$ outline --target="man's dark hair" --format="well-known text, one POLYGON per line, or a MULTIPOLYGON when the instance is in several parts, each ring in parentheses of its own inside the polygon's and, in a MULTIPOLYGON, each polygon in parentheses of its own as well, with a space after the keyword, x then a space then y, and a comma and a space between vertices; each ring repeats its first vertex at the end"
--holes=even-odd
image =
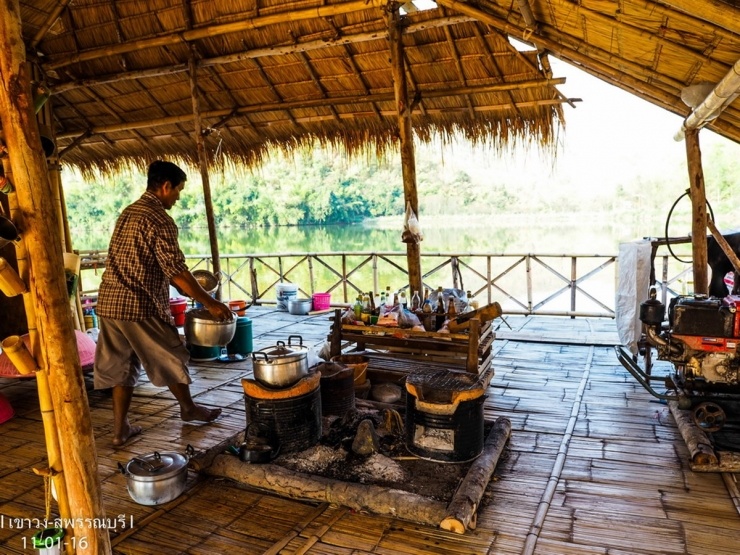
POLYGON ((173 163, 161 160, 157 160, 149 165, 148 172, 147 190, 158 190, 166 181, 170 181, 173 187, 177 187, 187 179, 185 172, 173 163))

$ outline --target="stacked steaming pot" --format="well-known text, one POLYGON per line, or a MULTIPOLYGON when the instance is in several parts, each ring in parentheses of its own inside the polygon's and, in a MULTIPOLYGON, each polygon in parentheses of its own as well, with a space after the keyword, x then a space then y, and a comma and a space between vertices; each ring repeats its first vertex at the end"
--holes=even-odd
POLYGON ((287 345, 282 341, 278 341, 276 345, 259 350, 252 353, 254 376, 257 381, 270 388, 285 388, 295 384, 308 374, 308 362, 307 358, 308 348, 303 345, 301 336, 291 335, 288 339, 287 345), (293 339, 297 340, 299 344, 293 344, 293 339))

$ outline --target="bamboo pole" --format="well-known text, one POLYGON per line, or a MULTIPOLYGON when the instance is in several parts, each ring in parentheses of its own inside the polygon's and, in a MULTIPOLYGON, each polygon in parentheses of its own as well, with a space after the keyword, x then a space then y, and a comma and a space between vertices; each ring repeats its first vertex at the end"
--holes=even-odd
POLYGON ((721 80, 717 84, 714 88, 684 121, 680 129, 673 138, 678 141, 683 139, 687 130, 701 128, 710 121, 718 117, 740 94, 740 58, 721 80))
POLYGON ((680 433, 684 440, 689 451, 691 463, 709 465, 716 465, 718 462, 718 458, 710 441, 703 430, 702 430, 694 423, 689 411, 680 409, 676 401, 668 401, 669 409, 675 420, 680 433))
POLYGON ((439 525, 441 529, 463 534, 469 528, 474 528, 475 514, 488 484, 511 433, 511 424, 508 418, 499 417, 486 438, 481 455, 474 461, 446 509, 446 515, 439 525))
POLYGON ((686 146, 691 199, 692 203, 692 243, 694 294, 708 294, 708 257, 706 236, 707 224, 707 210, 703 171, 701 160, 701 154, 698 129, 686 130, 686 146))
MULTIPOLYGON (((388 22, 390 45, 391 62, 394 86, 394 95, 397 109, 405 206, 409 205, 420 221, 416 177, 415 154, 411 116, 411 109, 408 97, 402 37, 400 26, 400 18, 397 5, 389 9, 388 22)), ((409 287, 410 291, 422 291, 421 251, 419 243, 414 241, 407 243, 407 256, 409 287)))
POLYGON ((697 9, 697 5, 696 0, 661 0, 661 3, 681 12, 690 14, 697 18, 708 22, 737 35, 740 35, 740 9, 727 2, 717 2, 716 0, 702 3, 701 9, 697 9))
POLYGON ((179 30, 154 37, 130 41, 99 48, 91 49, 74 55, 66 54, 58 60, 45 65, 45 69, 56 69, 77 63, 152 48, 173 45, 180 45, 184 42, 190 42, 231 33, 239 33, 258 29, 277 24, 336 16, 385 6, 388 0, 356 0, 349 2, 291 11, 256 17, 223 24, 219 24, 187 30, 179 30))
MULTIPOLYGON (((625 90, 630 90, 639 97, 659 105, 680 116, 685 116, 686 106, 680 101, 680 90, 686 84, 673 79, 664 79, 662 83, 654 81, 654 72, 651 68, 626 60, 613 53, 584 43, 575 37, 566 34, 558 29, 539 22, 542 34, 530 34, 525 42, 533 44, 539 49, 544 49, 563 60, 577 65, 589 73, 625 90)), ((491 11, 483 11, 470 4, 456 0, 438 0, 437 4, 459 13, 473 17, 501 32, 521 39, 526 34, 526 27, 508 20, 509 12, 502 8, 491 7, 491 11)), ((715 120, 708 127, 717 130, 721 130, 726 136, 740 140, 736 127, 724 121, 715 120)), ((731 108, 725 112, 736 117, 737 111, 731 108)))
POLYGON ((75 547, 78 554, 111 553, 108 530, 86 525, 105 514, 102 498, 92 426, 75 336, 71 323, 56 211, 53 206, 51 189, 31 96, 30 70, 26 60, 18 0, 9 0, 0 14, 0 82, 7 84, 0 88, 0 116, 15 186, 21 233, 28 257, 25 275, 33 302, 28 303, 35 311, 39 334, 44 341, 33 347, 36 360, 41 369, 37 374, 40 402, 52 470, 59 465, 53 446, 58 441, 64 473, 55 477, 61 518, 70 518, 75 538, 87 540, 68 544, 68 552, 75 547))
MULTIPOLYGON (((395 101, 395 93, 383 93, 374 95, 326 98, 288 102, 279 102, 237 107, 236 109, 224 109, 201 112, 201 119, 211 119, 274 111, 313 108, 353 104, 369 104, 395 101)), ((479 94, 555 86, 565 83, 565 78, 555 78, 553 79, 538 79, 519 82, 501 83, 480 86, 458 87, 428 91, 417 91, 421 100, 435 98, 474 94, 479 94)), ((187 123, 194 119, 193 113, 94 127, 81 131, 69 131, 58 134, 57 139, 77 138, 84 135, 100 134, 160 126, 187 123)), ((516 107, 524 107, 557 104, 564 100, 551 99, 536 101, 525 101, 516 103, 516 107)), ((511 110, 511 103, 476 108, 481 111, 485 109, 511 110)), ((383 115, 395 115, 397 111, 382 111, 383 115)), ((340 114, 340 117, 353 118, 352 114, 340 114)), ((313 118, 295 118, 299 121, 309 121, 313 118)), ((68 146, 61 153, 66 153, 68 146)))
MULTIPOLYGON (((190 57, 190 82, 194 124, 194 133, 199 162, 204 198, 212 261, 214 274, 221 280, 221 267, 219 255, 218 242, 208 170, 208 158, 205 149, 205 141, 201 121, 199 92, 197 86, 197 66, 194 55, 190 57)), ((216 293, 216 298, 221 299, 221 288, 220 283, 216 293)))
MULTIPOLYGON (((327 48, 332 48, 382 39, 387 39, 387 33, 371 32, 333 36, 329 39, 319 39, 281 46, 251 49, 236 53, 217 57, 200 59, 198 63, 200 68, 210 67, 225 64, 235 63, 250 59, 306 52, 327 48)), ((83 87, 91 87, 128 80, 141 79, 184 72, 188 72, 188 64, 183 63, 142 70, 131 71, 107 75, 101 77, 64 82, 54 85, 51 89, 52 94, 60 94, 67 91, 83 87)), ((455 16, 438 18, 409 25, 404 30, 405 34, 423 31, 435 28, 476 21, 470 16, 455 16)))
MULTIPOLYGON (((37 327, 35 290, 31 288, 32 278, 30 260, 23 231, 26 227, 18 201, 17 190, 8 196, 11 219, 22 234, 22 239, 16 248, 18 271, 19 275, 28 288, 22 296, 27 320, 31 352, 38 370, 35 373, 38 394, 48 460, 48 465, 57 496, 58 509, 61 518, 71 518, 71 513, 63 466, 60 442, 49 385, 49 378, 41 345, 41 335, 37 327)), ((3 161, 5 175, 9 177, 13 176, 10 160, 6 157, 3 161)), ((66 527, 68 536, 73 531, 66 527)))

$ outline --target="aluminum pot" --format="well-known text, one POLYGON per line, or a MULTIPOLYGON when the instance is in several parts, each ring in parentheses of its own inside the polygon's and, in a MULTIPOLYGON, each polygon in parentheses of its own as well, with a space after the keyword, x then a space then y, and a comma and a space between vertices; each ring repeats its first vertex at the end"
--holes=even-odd
POLYGON ((288 300, 288 312, 292 315, 307 315, 310 311, 312 307, 312 299, 308 298, 297 298, 288 300))
POLYGON ((222 321, 216 320, 206 308, 192 309, 185 313, 185 320, 184 331, 186 339, 189 344, 204 347, 226 346, 233 338, 236 332, 237 318, 233 314, 230 320, 222 321))
POLYGON ((272 346, 252 353, 254 376, 256 380, 269 387, 287 387, 296 383, 308 373, 308 364, 307 359, 308 347, 303 346, 301 336, 289 336, 287 346, 283 341, 278 341, 276 346, 272 346), (292 344, 293 337, 299 339, 299 345, 292 344))
POLYGON ((184 491, 187 478, 187 463, 194 453, 193 447, 188 444, 185 455, 175 452, 157 452, 132 458, 125 466, 118 462, 119 470, 127 477, 127 489, 129 494, 134 501, 143 505, 159 505, 170 501, 176 498, 184 491))

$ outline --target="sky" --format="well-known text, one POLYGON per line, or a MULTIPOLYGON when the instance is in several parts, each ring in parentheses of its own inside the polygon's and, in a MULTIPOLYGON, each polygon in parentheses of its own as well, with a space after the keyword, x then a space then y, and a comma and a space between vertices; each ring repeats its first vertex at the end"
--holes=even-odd
MULTIPOLYGON (((499 153, 478 146, 471 149, 470 145, 434 146, 446 160, 446 165, 461 167, 473 177, 484 181, 499 181, 519 187, 557 189, 562 192, 586 195, 593 191, 607 187, 662 180, 667 176, 676 182, 677 196, 688 187, 685 141, 676 142, 674 138, 684 119, 603 81, 551 56, 554 77, 566 77, 566 83, 557 87, 566 97, 582 99, 573 107, 564 103, 565 129, 560 132, 557 156, 546 155, 535 148, 516 148, 509 152, 499 153)), ((740 160, 740 145, 704 128, 699 137, 706 172, 708 156, 712 149, 722 145, 740 160)), ((711 183, 707 182, 707 192, 711 192, 711 183)))
MULTIPOLYGON (((596 78, 567 63, 551 59, 555 77, 566 77, 566 83, 558 87, 567 97, 583 99, 574 108, 564 105, 566 125, 561 154, 558 158, 556 172, 583 174, 580 179, 608 183, 635 176, 659 175, 675 171, 676 164, 686 162, 685 141, 678 142, 673 139, 681 126, 683 118, 596 78)), ((721 143, 737 150, 740 157, 740 146, 705 128, 700 132, 699 139, 703 151, 721 143)))

